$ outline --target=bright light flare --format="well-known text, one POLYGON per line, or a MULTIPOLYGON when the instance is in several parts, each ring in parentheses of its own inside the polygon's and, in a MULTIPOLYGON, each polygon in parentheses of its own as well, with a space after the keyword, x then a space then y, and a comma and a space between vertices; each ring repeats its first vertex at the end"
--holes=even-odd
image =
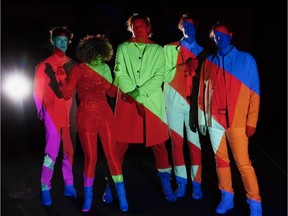
POLYGON ((8 75, 4 78, 3 83, 3 90, 4 92, 10 99, 15 100, 20 100, 25 99, 30 93, 31 95, 31 81, 26 77, 23 74, 15 73, 14 74, 8 75))

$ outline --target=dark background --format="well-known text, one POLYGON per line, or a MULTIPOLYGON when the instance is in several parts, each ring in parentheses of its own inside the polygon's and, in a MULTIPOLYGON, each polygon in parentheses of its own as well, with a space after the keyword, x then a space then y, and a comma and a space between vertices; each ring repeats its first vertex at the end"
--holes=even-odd
MULTIPOLYGON (((259 183, 263 198, 268 208, 277 209, 278 214, 272 211, 264 211, 263 215, 280 215, 286 211, 287 195, 287 76, 287 2, 283 1, 273 6, 263 5, 259 8, 217 8, 195 7, 192 3, 160 4, 156 6, 147 3, 142 6, 136 6, 136 2, 131 4, 117 3, 86 3, 81 1, 74 3, 66 1, 62 3, 44 2, 2 1, 1 14, 1 81, 13 70, 19 70, 33 80, 35 67, 40 61, 50 55, 49 31, 52 27, 60 25, 67 25, 74 34, 74 39, 67 52, 68 56, 74 57, 74 53, 79 40, 88 34, 105 33, 110 37, 115 51, 119 43, 131 37, 130 33, 126 29, 125 23, 129 16, 134 12, 148 15, 151 19, 153 35, 151 39, 162 45, 179 39, 183 36, 177 27, 180 16, 185 12, 191 12, 200 18, 200 24, 197 34, 198 43, 209 49, 213 47, 208 35, 210 26, 218 20, 223 20, 229 23, 234 31, 233 41, 238 49, 250 52, 257 61, 261 85, 261 105, 257 132, 251 139, 251 156, 256 172, 258 172, 259 183)), ((40 172, 44 150, 44 131, 42 123, 37 119, 31 88, 31 97, 18 102, 12 102, 5 95, 1 93, 1 179, 2 211, 3 215, 13 215, 12 211, 19 213, 14 215, 26 215, 22 212, 29 211, 21 201, 29 198, 33 205, 41 208, 38 195, 40 187, 40 172)), ((81 147, 79 146, 77 154, 81 165, 81 147)), ((203 163, 214 158, 203 158, 203 163)), ((113 69, 114 60, 109 63, 113 69)), ((46 210, 48 215, 53 213, 46 210)), ((154 214, 161 215, 160 211, 154 214)), ((231 215, 243 215, 235 213, 231 215)), ((78 172, 82 172, 81 167, 78 172)), ((61 215, 61 211, 56 213, 61 215)))

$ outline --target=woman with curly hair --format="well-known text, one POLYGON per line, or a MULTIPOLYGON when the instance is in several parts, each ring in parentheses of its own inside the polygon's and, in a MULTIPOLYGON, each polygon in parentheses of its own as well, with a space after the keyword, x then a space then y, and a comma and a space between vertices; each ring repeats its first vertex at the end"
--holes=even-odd
POLYGON ((60 84, 64 99, 69 99, 75 90, 77 90, 79 105, 76 117, 77 128, 84 155, 84 201, 82 209, 83 212, 88 212, 91 208, 93 197, 93 187, 95 175, 95 170, 97 162, 97 137, 99 134, 103 148, 104 153, 109 165, 109 167, 112 177, 117 176, 119 168, 113 156, 113 149, 115 145, 114 139, 112 134, 113 130, 113 112, 108 102, 107 97, 112 80, 112 75, 109 66, 105 63, 111 60, 113 56, 113 49, 109 40, 105 36, 97 34, 99 35, 88 35, 82 39, 80 41, 76 51, 76 56, 80 63, 72 68, 71 73, 68 77, 62 76, 60 84))

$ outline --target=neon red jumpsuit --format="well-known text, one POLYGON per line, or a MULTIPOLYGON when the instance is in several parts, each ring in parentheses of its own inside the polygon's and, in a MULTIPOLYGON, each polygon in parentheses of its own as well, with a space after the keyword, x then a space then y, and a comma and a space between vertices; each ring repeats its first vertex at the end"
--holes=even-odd
POLYGON ((64 98, 69 99, 76 88, 79 101, 79 104, 76 116, 76 123, 79 137, 83 150, 85 158, 84 167, 84 187, 93 187, 95 175, 95 170, 97 162, 97 134, 100 137, 104 153, 106 157, 110 169, 111 175, 118 175, 121 169, 121 164, 115 162, 113 155, 113 149, 115 144, 113 135, 112 134, 114 128, 113 121, 113 113, 108 103, 106 94, 110 87, 112 80, 112 78, 109 66, 105 64, 107 68, 102 72, 96 72, 85 64, 80 64, 74 67, 73 67, 66 83, 64 82, 61 88, 64 98))

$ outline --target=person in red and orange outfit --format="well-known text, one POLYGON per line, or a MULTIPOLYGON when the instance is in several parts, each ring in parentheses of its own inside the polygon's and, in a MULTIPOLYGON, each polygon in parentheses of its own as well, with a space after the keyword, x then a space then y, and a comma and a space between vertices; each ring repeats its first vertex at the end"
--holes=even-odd
POLYGON ((76 198, 77 194, 74 185, 74 181, 72 169, 74 153, 76 145, 76 136, 75 117, 77 106, 75 97, 75 93, 69 100, 65 100, 59 88, 57 74, 58 71, 64 71, 64 73, 69 74, 72 66, 76 63, 65 54, 69 45, 72 41, 73 37, 73 33, 65 26, 57 26, 50 30, 50 40, 53 46, 53 54, 38 64, 36 68, 34 79, 33 95, 37 110, 39 119, 45 122, 46 140, 45 153, 41 176, 41 201, 44 206, 48 206, 52 204, 52 200, 50 192, 51 188, 51 180, 53 175, 54 167, 59 152, 61 141, 63 142, 63 153, 62 170, 65 188, 64 191, 64 195, 76 198))
POLYGON ((255 59, 250 53, 238 50, 231 42, 233 36, 233 32, 229 25, 223 22, 217 22, 212 27, 210 33, 210 38, 215 42, 217 49, 216 54, 210 55, 205 61, 202 68, 200 76, 200 84, 198 101, 199 105, 199 124, 200 132, 204 135, 209 132, 210 139, 215 156, 218 179, 218 185, 222 195, 221 201, 216 208, 216 213, 220 214, 224 214, 230 209, 234 207, 234 192, 232 186, 232 181, 228 148, 228 142, 241 176, 246 192, 247 199, 250 209, 250 216, 262 216, 262 211, 261 198, 256 174, 251 162, 248 151, 249 139, 256 131, 257 124, 260 105, 260 84, 257 66, 255 59))

